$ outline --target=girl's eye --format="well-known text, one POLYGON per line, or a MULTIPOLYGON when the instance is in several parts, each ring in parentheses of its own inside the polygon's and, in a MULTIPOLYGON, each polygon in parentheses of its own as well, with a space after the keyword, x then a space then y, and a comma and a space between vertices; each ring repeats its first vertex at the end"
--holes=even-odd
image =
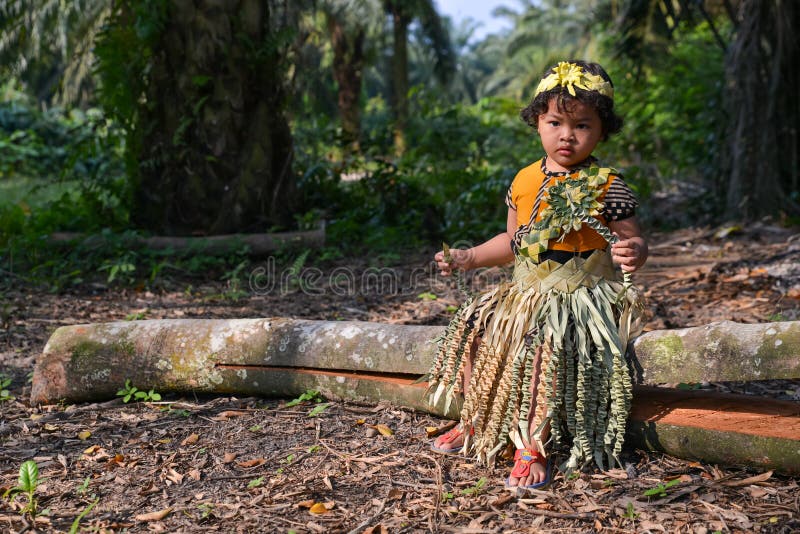
POLYGON ((579 124, 578 123, 577 128, 582 129, 588 129, 591 127, 587 124, 579 124))
POLYGON ((554 127, 555 127, 559 126, 559 122, 557 121, 550 121, 549 124, 554 127))

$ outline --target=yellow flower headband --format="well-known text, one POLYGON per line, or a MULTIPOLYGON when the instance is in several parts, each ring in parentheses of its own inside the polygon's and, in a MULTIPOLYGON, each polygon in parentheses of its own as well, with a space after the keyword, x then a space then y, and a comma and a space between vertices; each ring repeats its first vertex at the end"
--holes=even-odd
POLYGON ((536 90, 534 97, 559 85, 566 88, 571 95, 576 96, 575 87, 590 91, 596 91, 603 95, 613 99, 614 90, 610 82, 604 80, 601 76, 585 72, 582 67, 573 63, 565 62, 559 62, 557 66, 552 69, 553 72, 541 80, 536 90))

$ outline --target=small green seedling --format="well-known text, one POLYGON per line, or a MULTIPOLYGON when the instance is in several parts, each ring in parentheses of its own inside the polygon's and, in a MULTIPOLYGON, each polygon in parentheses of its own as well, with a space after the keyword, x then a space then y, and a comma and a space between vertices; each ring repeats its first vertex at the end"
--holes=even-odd
POLYGON ((32 460, 28 460, 22 464, 19 470, 19 477, 17 486, 11 488, 4 493, 2 497, 11 499, 16 493, 24 493, 27 497, 28 501, 25 507, 21 510, 21 514, 29 513, 34 519, 37 512, 37 500, 35 496, 35 492, 40 482, 38 464, 32 460))
POLYGON ((442 494, 442 500, 447 501, 452 500, 455 496, 453 492, 447 491, 443 491, 442 494))
POLYGON ((257 478, 250 481, 247 486, 249 490, 250 489, 256 488, 262 485, 264 480, 264 476, 262 476, 257 478))
POLYGON ((131 384, 129 378, 125 383, 124 387, 118 391, 116 395, 123 397, 123 402, 127 403, 132 399, 145 402, 156 401, 161 401, 161 395, 152 389, 148 391, 141 390, 131 384))
POLYGON ((418 299, 420 299, 426 301, 431 301, 436 300, 438 299, 437 295, 434 294, 430 292, 425 292, 418 295, 418 299))
POLYGON ((0 403, 8 401, 14 400, 15 398, 10 392, 8 388, 12 382, 11 378, 8 377, 0 373, 0 403))
POLYGON ((307 452, 312 454, 318 452, 321 448, 321 446, 319 445, 312 445, 314 446, 310 446, 307 450, 307 452))
POLYGON ((316 417, 326 410, 330 405, 330 403, 322 403, 317 405, 308 413, 308 417, 316 417))
POLYGON ((323 400, 319 392, 315 390, 308 390, 302 394, 298 397, 286 403, 284 407, 292 407, 306 401, 319 403, 323 400))
POLYGON ((636 513, 633 504, 629 502, 625 513, 623 517, 627 519, 634 520, 638 518, 640 514, 636 513))
POLYGON ((680 479, 674 479, 669 481, 665 484, 660 483, 655 487, 645 491, 643 495, 649 497, 653 497, 662 498, 667 496, 667 490, 672 487, 680 483, 680 479))
POLYGON ((79 531, 79 526, 80 522, 98 503, 100 499, 97 498, 89 504, 74 520, 69 531, 69 534, 77 534, 79 531))
POLYGON ((484 491, 486 485, 488 481, 486 477, 481 477, 474 485, 461 491, 463 495, 473 496, 477 496, 484 491))
POLYGON ((262 426, 257 424, 248 428, 249 431, 252 432, 259 432, 261 429, 262 431, 262 426))
POLYGON ((145 312, 135 312, 129 314, 125 316, 125 320, 128 321, 136 321, 143 320, 147 317, 145 312))
POLYGON ((91 477, 87 476, 81 484, 77 487, 76 492, 79 495, 85 494, 89 487, 91 479, 91 477))
POLYGON ((199 519, 205 519, 210 515, 213 510, 213 505, 210 503, 202 503, 198 505, 198 509, 200 509, 201 513, 201 518, 199 519))

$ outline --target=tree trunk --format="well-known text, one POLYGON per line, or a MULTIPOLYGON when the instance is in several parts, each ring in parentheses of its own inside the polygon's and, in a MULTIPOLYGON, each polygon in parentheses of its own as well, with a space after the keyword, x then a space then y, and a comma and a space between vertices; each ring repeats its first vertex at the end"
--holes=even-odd
POLYGON ((405 133, 408 115, 408 92, 409 88, 408 73, 408 27, 410 23, 410 17, 404 13, 399 1, 389 3, 390 12, 392 17, 393 27, 392 89, 392 101, 395 119, 394 134, 395 150, 398 155, 402 155, 406 150, 405 133))
POLYGON ((359 147, 360 127, 360 101, 364 60, 364 44, 366 33, 363 27, 356 28, 350 36, 334 13, 327 13, 327 20, 334 53, 333 66, 333 74, 338 86, 338 107, 340 118, 342 123, 343 141, 347 150, 357 152, 359 147))
POLYGON ((797 129, 800 119, 800 102, 798 95, 800 51, 796 30, 800 22, 800 7, 797 3, 774 0, 744 0, 741 4, 735 41, 731 45, 726 62, 727 80, 725 95, 729 121, 726 137, 727 149, 722 151, 722 171, 720 197, 725 199, 727 217, 753 219, 763 215, 781 213, 800 215, 800 199, 797 195, 800 190, 800 136, 797 129))
POLYGON ((292 220, 295 190, 292 172, 292 139, 288 124, 282 113, 285 98, 283 86, 284 76, 279 49, 270 26, 270 3, 256 0, 176 0, 171 2, 168 20, 154 47, 146 99, 139 111, 140 166, 132 217, 137 226, 166 235, 214 234, 264 230, 274 225, 288 226, 292 220))

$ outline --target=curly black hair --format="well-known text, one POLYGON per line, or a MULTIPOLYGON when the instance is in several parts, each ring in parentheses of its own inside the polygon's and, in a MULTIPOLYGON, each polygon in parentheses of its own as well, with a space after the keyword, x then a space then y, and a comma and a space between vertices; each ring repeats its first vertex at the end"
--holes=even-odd
MULTIPOLYGON (((556 98, 557 108, 560 112, 569 112, 573 101, 578 101, 595 109, 600 117, 603 131, 601 140, 606 140, 610 135, 621 131, 624 119, 615 113, 613 99, 596 91, 590 91, 575 87, 575 96, 571 95, 566 87, 558 85, 548 91, 544 91, 533 98, 529 105, 522 109, 520 113, 521 119, 534 129, 538 129, 538 117, 547 111, 551 98, 556 98)), ((600 76, 613 87, 613 83, 607 73, 599 64, 576 60, 571 60, 568 62, 582 67, 584 71, 600 76)), ((548 68, 542 78, 550 74, 556 66, 555 65, 548 68)))

